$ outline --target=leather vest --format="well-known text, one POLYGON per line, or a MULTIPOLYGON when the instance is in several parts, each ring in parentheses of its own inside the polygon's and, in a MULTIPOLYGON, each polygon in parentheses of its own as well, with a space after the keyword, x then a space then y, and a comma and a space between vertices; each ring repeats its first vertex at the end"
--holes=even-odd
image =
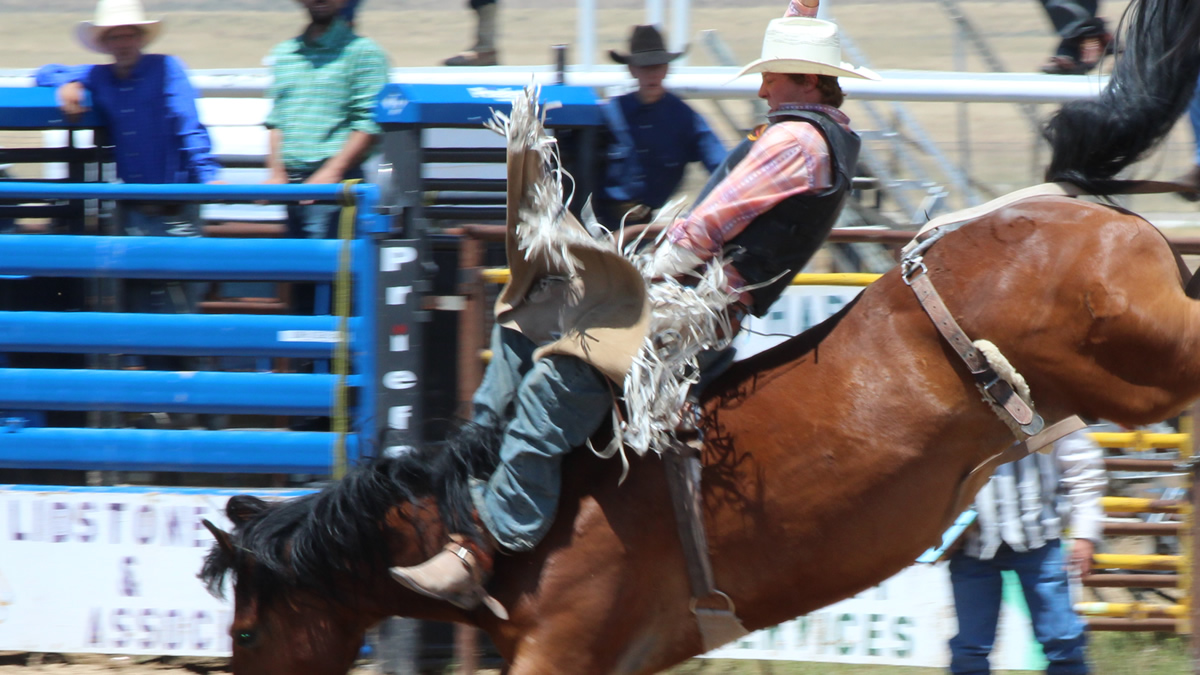
MULTIPOLYGON (((861 143, 860 137, 821 113, 809 111, 789 111, 772 115, 772 121, 800 121, 812 124, 820 130, 831 154, 832 186, 821 191, 807 191, 792 196, 752 220, 742 232, 727 243, 724 253, 749 286, 766 284, 750 291, 752 305, 748 310, 755 316, 762 317, 827 238, 842 209, 854 175, 861 143)), ((748 153, 753 141, 746 139, 731 153, 705 186, 697 203, 748 153)))

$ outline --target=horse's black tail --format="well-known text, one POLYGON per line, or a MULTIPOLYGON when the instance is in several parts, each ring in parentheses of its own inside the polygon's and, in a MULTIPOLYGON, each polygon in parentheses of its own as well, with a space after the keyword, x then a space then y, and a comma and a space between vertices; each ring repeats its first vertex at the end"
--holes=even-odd
POLYGON ((1071 182, 1094 194, 1107 194, 1112 180, 1119 172, 1155 147, 1167 134, 1186 109, 1200 73, 1200 3, 1193 0, 1133 0, 1122 19, 1114 69, 1109 83, 1098 98, 1068 103, 1051 117, 1042 133, 1052 146, 1052 158, 1046 172, 1046 180, 1071 182))

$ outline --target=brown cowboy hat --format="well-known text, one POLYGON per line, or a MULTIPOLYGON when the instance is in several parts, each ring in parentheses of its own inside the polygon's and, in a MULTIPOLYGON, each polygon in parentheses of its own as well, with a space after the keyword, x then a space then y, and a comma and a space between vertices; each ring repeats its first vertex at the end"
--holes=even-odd
POLYGON ((609 50, 609 54, 613 61, 621 64, 639 66, 650 66, 666 64, 682 56, 687 50, 686 45, 681 52, 671 52, 666 50, 663 38, 658 29, 652 25, 638 25, 633 28, 630 40, 630 53, 623 54, 615 50, 609 50))

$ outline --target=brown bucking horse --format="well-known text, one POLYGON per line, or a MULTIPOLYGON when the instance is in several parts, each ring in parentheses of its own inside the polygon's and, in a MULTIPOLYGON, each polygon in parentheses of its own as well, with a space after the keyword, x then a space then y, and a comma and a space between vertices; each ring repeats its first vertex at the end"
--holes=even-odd
MULTIPOLYGON (((420 563, 441 548, 448 531, 464 531, 472 521, 464 484, 467 475, 487 475, 495 460, 487 439, 457 437, 454 443, 368 463, 319 493, 276 504, 235 496, 226 507, 235 530, 220 532, 201 575, 213 590, 234 576, 233 672, 242 675, 338 675, 348 672, 369 626, 392 615, 468 623, 486 630, 506 660, 509 673, 653 673, 703 652, 661 460, 635 458, 627 479, 619 485, 620 464, 580 449, 565 461, 563 494, 554 528, 534 552, 498 557, 490 589, 511 615, 503 622, 486 610, 464 611, 406 590, 389 577, 388 566, 420 563)), ((765 628, 853 595, 895 574, 940 537, 973 469, 1014 443, 1012 433, 983 402, 968 369, 944 340, 895 269, 870 286, 843 312, 791 341, 735 365, 707 389, 703 404, 703 513, 717 586, 731 597, 747 629, 765 628)), ((1185 269, 1160 232, 1133 213, 1076 199, 1044 196, 1017 200, 943 237, 923 257, 929 276, 966 334, 993 342, 1027 381, 1036 407, 1049 423, 1073 414, 1136 425, 1167 419, 1200 395, 1200 304, 1185 292, 1185 269)), ((1064 106, 1046 128, 1054 153, 1048 176, 1102 195, 1118 188, 1114 176, 1161 139, 1184 109, 1200 70, 1199 3, 1183 0, 1134 0, 1112 81, 1099 99, 1064 106)))

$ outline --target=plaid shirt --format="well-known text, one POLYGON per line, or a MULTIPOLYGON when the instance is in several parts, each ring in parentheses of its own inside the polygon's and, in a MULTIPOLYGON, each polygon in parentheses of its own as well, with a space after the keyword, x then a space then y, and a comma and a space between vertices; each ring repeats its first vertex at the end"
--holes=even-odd
MULTIPOLYGON (((832 186, 832 167, 827 145, 817 128, 806 122, 785 122, 769 125, 761 134, 747 155, 705 199, 683 218, 672 224, 667 239, 706 261, 717 255, 728 241, 741 233, 752 220, 793 195, 810 190, 821 190, 832 186)), ((850 119, 838 109, 824 105, 789 105, 787 109, 821 111, 848 129, 850 119)), ((784 17, 816 17, 818 7, 805 7, 799 0, 790 0, 784 17)), ((745 287, 745 280, 732 265, 726 265, 727 291, 745 287)), ((741 293, 739 301, 748 307, 753 301, 748 293, 741 293)))
MULTIPOLYGON (((689 214, 673 223, 668 233, 668 241, 707 261, 720 253, 725 244, 742 232, 751 221, 791 196, 802 192, 823 190, 833 185, 832 164, 827 145, 819 129, 808 122, 783 120, 767 126, 747 154, 717 186, 689 214)), ((838 109, 822 104, 784 105, 784 109, 818 111, 847 127, 850 119, 838 109)), ((746 284, 735 268, 727 265, 728 287, 732 291, 746 284)), ((749 294, 742 293, 742 303, 749 304, 749 294)))
POLYGON ((373 118, 377 95, 388 80, 388 64, 386 54, 373 40, 356 35, 345 21, 339 18, 314 42, 306 42, 303 35, 283 42, 274 48, 268 58, 273 74, 273 82, 267 94, 275 103, 265 122, 267 128, 279 128, 283 137, 281 152, 284 168, 301 171, 314 170, 341 150, 353 130, 373 135, 380 131, 373 118))

